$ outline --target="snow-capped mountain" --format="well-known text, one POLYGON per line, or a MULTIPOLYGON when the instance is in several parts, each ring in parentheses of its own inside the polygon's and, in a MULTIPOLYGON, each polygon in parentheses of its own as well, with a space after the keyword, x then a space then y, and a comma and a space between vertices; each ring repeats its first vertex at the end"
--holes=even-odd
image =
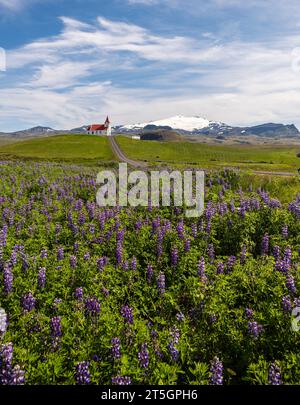
POLYGON ((169 118, 145 123, 132 124, 113 127, 113 131, 116 133, 132 133, 166 129, 170 130, 174 130, 182 134, 194 134, 218 137, 238 136, 238 137, 250 135, 270 137, 274 136, 289 137, 299 136, 299 131, 293 124, 289 125, 269 123, 251 127, 234 127, 218 121, 210 121, 200 116, 187 116, 180 115, 169 118))
POLYGON ((215 134, 222 133, 227 130, 233 128, 221 122, 211 121, 207 119, 200 116, 188 116, 178 115, 170 118, 147 122, 145 123, 132 124, 120 126, 113 128, 116 132, 126 133, 127 132, 137 132, 143 130, 168 129, 172 129, 182 133, 190 133, 194 134, 208 132, 209 135, 212 131, 215 134))
POLYGON ((122 126, 121 129, 128 130, 140 130, 150 126, 162 127, 166 127, 174 129, 184 130, 185 131, 192 132, 198 129, 201 129, 209 126, 210 121, 206 119, 199 116, 191 116, 191 117, 179 115, 165 119, 143 123, 122 126))

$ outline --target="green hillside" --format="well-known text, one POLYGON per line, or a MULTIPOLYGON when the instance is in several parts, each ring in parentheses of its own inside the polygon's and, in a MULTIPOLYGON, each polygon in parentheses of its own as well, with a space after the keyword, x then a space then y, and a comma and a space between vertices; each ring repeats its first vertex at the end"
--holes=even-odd
POLYGON ((0 145, 0 158, 20 158, 62 161, 82 162, 89 161, 110 161, 114 159, 107 137, 98 137, 86 135, 60 135, 51 137, 28 140, 7 145, 0 145))
POLYGON ((252 145, 221 145, 211 145, 199 143, 184 142, 178 143, 152 141, 132 140, 125 137, 119 136, 117 140, 121 148, 128 157, 138 160, 144 160, 155 163, 166 162, 175 164, 198 165, 204 168, 211 168, 228 166, 248 169, 274 171, 295 171, 300 165, 300 159, 295 156, 299 150, 294 146, 252 145))

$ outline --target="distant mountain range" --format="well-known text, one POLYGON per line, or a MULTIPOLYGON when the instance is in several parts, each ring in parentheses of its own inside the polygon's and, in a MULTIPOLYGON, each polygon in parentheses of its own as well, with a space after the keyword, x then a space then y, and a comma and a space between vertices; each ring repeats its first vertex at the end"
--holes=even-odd
POLYGON ((199 116, 188 117, 179 115, 171 118, 139 124, 133 124, 115 127, 114 130, 119 133, 138 133, 156 130, 174 130, 181 134, 198 135, 202 135, 222 138, 235 136, 236 137, 252 136, 271 137, 299 137, 300 133, 294 124, 289 125, 270 123, 255 126, 245 127, 234 127, 221 122, 207 120, 199 116))
MULTIPOLYGON (((300 137, 300 133, 294 124, 286 125, 282 124, 270 123, 255 126, 243 127, 239 127, 231 126, 221 122, 211 121, 199 116, 185 116, 179 115, 169 118, 151 122, 116 126, 112 128, 114 133, 132 134, 137 133, 144 134, 150 131, 163 130, 172 130, 183 135, 195 135, 221 138, 234 137, 240 137, 251 136, 268 137, 295 138, 300 137)), ((39 126, 23 130, 10 133, 0 133, 0 136, 13 136, 17 138, 31 138, 37 136, 47 136, 64 133, 85 133, 87 129, 88 125, 68 130, 57 130, 49 127, 39 126)))

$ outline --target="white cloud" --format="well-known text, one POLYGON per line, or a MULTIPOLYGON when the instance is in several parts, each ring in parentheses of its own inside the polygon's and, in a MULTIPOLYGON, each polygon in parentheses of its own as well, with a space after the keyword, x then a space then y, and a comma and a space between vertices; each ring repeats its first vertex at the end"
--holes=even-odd
POLYGON ((128 52, 135 54, 141 58, 152 61, 168 62, 173 61, 187 63, 194 63, 204 61, 214 60, 221 51, 220 46, 215 46, 207 48, 203 48, 200 43, 193 39, 180 36, 166 37, 151 34, 147 29, 131 24, 108 20, 102 17, 98 17, 98 26, 85 24, 73 19, 62 17, 61 19, 64 24, 64 29, 62 33, 56 37, 40 40, 27 45, 20 49, 8 53, 8 67, 11 68, 24 66, 24 65, 38 62, 42 55, 43 60, 55 63, 60 55, 64 53, 68 55, 80 52, 89 54, 93 49, 96 55, 101 56, 105 53, 128 52))
POLYGON ((40 0, 0 0, 0 9, 2 8, 7 10, 15 12, 15 11, 19 11, 23 9, 31 4, 35 2, 42 1, 40 0))
POLYGON ((0 119, 20 119, 29 125, 40 123, 59 128, 75 127, 97 120, 109 113, 116 124, 146 121, 180 113, 204 115, 211 119, 239 125, 271 121, 300 123, 298 116, 300 108, 300 74, 292 70, 292 49, 300 45, 300 36, 288 36, 265 43, 234 41, 215 47, 215 37, 199 34, 200 40, 181 36, 168 37, 155 34, 138 25, 108 20, 100 16, 94 24, 88 24, 62 16, 64 27, 59 35, 30 43, 21 48, 8 52, 8 69, 6 74, 10 84, 0 86, 0 119))

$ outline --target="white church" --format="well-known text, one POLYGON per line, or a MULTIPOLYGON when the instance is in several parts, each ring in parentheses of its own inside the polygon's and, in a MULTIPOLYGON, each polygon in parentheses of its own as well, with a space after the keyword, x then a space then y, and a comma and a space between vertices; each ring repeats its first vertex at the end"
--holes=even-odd
POLYGON ((98 135, 111 136, 111 125, 108 115, 104 124, 93 124, 87 127, 87 133, 91 135, 98 135))

